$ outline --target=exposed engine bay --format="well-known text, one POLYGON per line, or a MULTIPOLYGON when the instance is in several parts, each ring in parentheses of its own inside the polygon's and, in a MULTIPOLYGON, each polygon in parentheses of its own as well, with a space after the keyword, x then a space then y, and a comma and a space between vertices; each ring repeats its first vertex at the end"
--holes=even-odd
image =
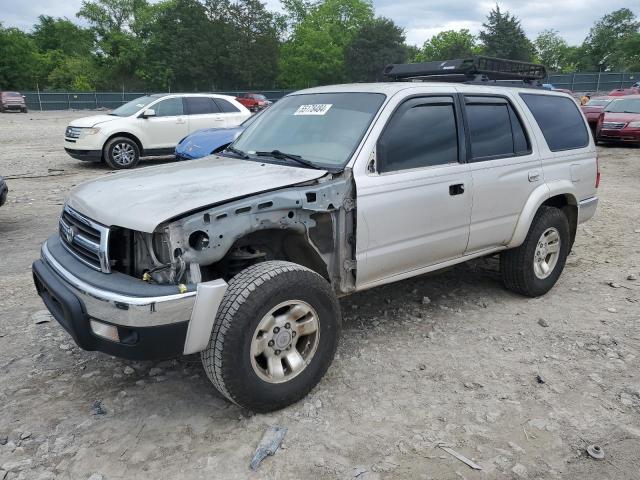
POLYGON ((329 280, 338 294, 347 294, 355 289, 355 212, 354 189, 350 169, 338 175, 330 174, 306 184, 266 192, 186 214, 162 224, 151 234, 117 227, 112 229, 109 246, 112 269, 150 282, 162 284, 193 284, 220 278, 226 281, 248 266, 265 260, 287 260, 306 266, 329 280))

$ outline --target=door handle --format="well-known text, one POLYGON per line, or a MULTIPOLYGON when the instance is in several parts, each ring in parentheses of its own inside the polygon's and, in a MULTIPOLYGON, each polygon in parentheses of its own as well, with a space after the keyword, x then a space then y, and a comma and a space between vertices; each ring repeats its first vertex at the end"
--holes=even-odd
POLYGON ((540 175, 539 171, 529 171, 528 174, 528 178, 529 182, 535 182, 539 180, 540 176, 540 175))
POLYGON ((454 184, 449 186, 449 193, 451 196, 460 195, 464 193, 464 184, 454 184))
POLYGON ((184 124, 185 122, 186 121, 182 118, 177 118, 176 121, 177 124, 184 124))

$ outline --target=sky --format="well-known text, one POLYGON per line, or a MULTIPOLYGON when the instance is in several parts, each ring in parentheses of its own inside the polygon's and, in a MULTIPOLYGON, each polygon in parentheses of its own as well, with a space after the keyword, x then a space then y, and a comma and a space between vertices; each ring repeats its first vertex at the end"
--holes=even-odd
MULTIPOLYGON (((388 17, 405 29, 408 43, 421 46, 427 39, 443 30, 455 30, 466 28, 476 35, 480 30, 487 14, 495 5, 495 0, 484 1, 462 0, 373 0, 376 15, 388 17)), ((578 45, 583 41, 593 23, 607 13, 623 7, 629 8, 640 17, 640 3, 636 0, 506 0, 498 2, 502 10, 508 10, 519 18, 527 35, 532 39, 541 31, 549 28, 557 30, 571 44, 578 45)), ((82 0, 0 0, 0 21, 6 26, 14 26, 25 30, 29 30, 40 14, 69 18, 77 21, 74 14, 79 10, 82 0)), ((280 0, 266 0, 267 7, 271 10, 280 10, 280 0)))

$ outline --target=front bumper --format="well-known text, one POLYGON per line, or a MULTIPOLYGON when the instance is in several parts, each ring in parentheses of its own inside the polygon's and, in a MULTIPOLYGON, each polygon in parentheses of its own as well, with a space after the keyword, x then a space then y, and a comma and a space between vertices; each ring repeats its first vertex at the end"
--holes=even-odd
POLYGON ((632 143, 640 143, 640 128, 629 128, 625 127, 625 128, 613 130, 609 130, 601 129, 597 135, 597 139, 603 141, 617 142, 632 143))
POLYGON ((65 150, 72 158, 85 161, 94 161, 98 162, 102 160, 102 150, 84 150, 69 148, 65 146, 65 150))
POLYGON ((218 280, 190 286, 187 292, 179 293, 178 286, 152 285, 119 273, 105 274, 89 269, 69 255, 61 246, 57 236, 53 236, 42 246, 41 259, 34 262, 32 269, 36 289, 49 311, 81 348, 92 351, 96 350, 120 357, 134 359, 149 359, 166 358, 200 351, 206 347, 216 313, 227 285, 224 281, 218 280), (198 297, 198 309, 193 308, 198 297))

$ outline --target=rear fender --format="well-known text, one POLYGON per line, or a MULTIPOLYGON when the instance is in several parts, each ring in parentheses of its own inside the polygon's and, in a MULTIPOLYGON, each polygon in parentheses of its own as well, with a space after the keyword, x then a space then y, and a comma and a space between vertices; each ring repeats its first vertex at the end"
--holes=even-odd
POLYGON ((567 203, 577 206, 576 193, 575 185, 569 180, 558 180, 541 185, 532 192, 523 209, 520 215, 513 235, 506 247, 513 248, 521 245, 524 241, 530 228, 532 221, 540 207, 545 201, 554 196, 563 195, 567 198, 567 203))

